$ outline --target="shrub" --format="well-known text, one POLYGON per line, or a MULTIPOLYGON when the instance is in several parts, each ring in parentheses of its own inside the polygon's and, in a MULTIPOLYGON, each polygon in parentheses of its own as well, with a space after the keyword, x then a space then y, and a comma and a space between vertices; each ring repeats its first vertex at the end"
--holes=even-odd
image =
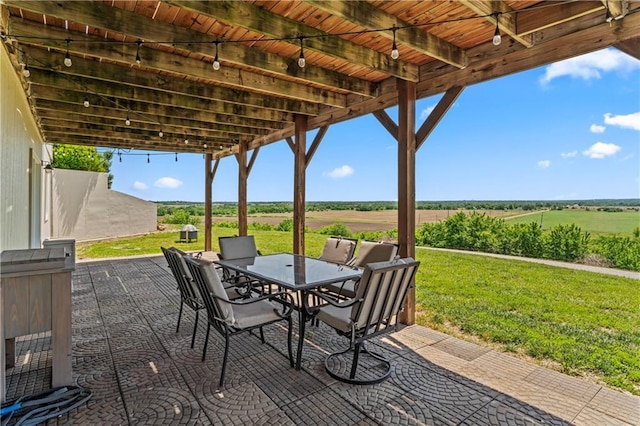
POLYGON ((191 216, 188 211, 181 209, 175 211, 170 215, 165 217, 164 222, 166 223, 182 225, 190 224, 195 226, 199 225, 200 221, 199 217, 195 216, 191 216))
POLYGON ((337 222, 330 225, 324 227, 319 230, 318 229, 318 233, 323 234, 336 236, 351 237, 352 235, 351 231, 349 230, 347 226, 342 223, 337 222))
POLYGON ((544 242, 544 256, 551 259, 571 261, 577 260, 585 255, 588 248, 589 236, 589 232, 582 232, 581 228, 573 224, 569 225, 556 225, 545 235, 544 242))
POLYGON ((273 228, 270 224, 266 223, 252 222, 254 223, 248 224, 248 229, 257 230, 269 231, 273 229, 273 228))
POLYGON ((593 242, 592 247, 596 253, 601 255, 615 267, 629 270, 640 271, 640 239, 627 237, 617 236, 602 236, 598 238, 593 242))
POLYGON ((215 227, 224 228, 238 229, 238 225, 237 221, 219 221, 214 224, 215 227))
POLYGON ((292 232, 293 230, 293 218, 287 218, 283 220, 275 227, 275 230, 285 232, 292 232))

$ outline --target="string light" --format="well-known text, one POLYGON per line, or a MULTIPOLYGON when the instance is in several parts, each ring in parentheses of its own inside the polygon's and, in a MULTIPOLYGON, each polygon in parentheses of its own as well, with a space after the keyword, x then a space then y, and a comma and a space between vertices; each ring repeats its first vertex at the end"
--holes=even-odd
POLYGON ((27 78, 29 78, 31 74, 28 65, 28 60, 26 56, 25 57, 25 64, 22 72, 24 77, 27 78))
POLYGON ((303 46, 303 42, 304 36, 299 36, 300 46, 300 54, 298 60, 298 65, 300 68, 304 68, 306 64, 306 61, 304 55, 303 46))
POLYGON ((150 154, 147 154, 147 163, 150 163, 150 154))
POLYGON ((215 71, 217 71, 220 69, 220 65, 218 53, 219 45, 219 40, 215 40, 214 42, 215 46, 215 55, 214 60, 212 66, 215 71))
POLYGON ((176 151, 175 156, 175 162, 178 162, 178 155, 176 151))
POLYGON ((393 40, 391 54, 392 59, 397 60, 399 57, 399 52, 397 48, 396 41, 396 33, 397 27, 396 29, 395 23, 392 28, 393 38, 393 40))
POLYGON ((66 53, 64 61, 64 65, 67 67, 71 67, 72 65, 72 61, 69 52, 69 46, 71 41, 72 40, 68 38, 64 41, 66 41, 66 53))
POLYGON ((187 144, 189 143, 189 141, 185 136, 184 143, 187 144))
POLYGON ((131 123, 131 121, 128 114, 127 115, 125 121, 125 123, 128 127, 131 123))
POLYGON ((122 160, 122 155, 119 151, 118 153, 119 161, 121 164, 122 160))
POLYGON ((141 63, 140 50, 140 46, 141 48, 142 41, 138 41, 136 42, 137 46, 135 61, 138 65, 141 63))
POLYGON ((83 103, 83 104, 85 108, 88 108, 90 105, 89 99, 86 95, 83 103))
POLYGON ((163 129, 161 129, 158 134, 158 135, 161 139, 164 135, 163 131, 161 130, 163 129))
POLYGON ((497 46, 501 44, 501 37, 499 27, 499 18, 500 14, 499 13, 495 13, 496 25, 495 32, 492 41, 495 46, 497 46))

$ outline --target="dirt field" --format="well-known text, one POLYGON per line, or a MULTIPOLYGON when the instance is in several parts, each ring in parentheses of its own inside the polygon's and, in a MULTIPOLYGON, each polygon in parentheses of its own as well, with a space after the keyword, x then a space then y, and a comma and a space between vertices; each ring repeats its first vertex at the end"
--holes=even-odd
MULTIPOLYGON (((336 222, 340 222, 346 225, 352 232, 379 231, 397 228, 397 210, 373 211, 368 212, 347 210, 345 211, 335 211, 307 212, 306 219, 306 225, 313 231, 336 222)), ((416 210, 416 229, 424 223, 441 221, 461 210, 416 210)), ((284 219, 292 215, 283 212, 282 214, 261 214, 249 216, 249 222, 268 223, 272 225, 278 224, 284 219)), ((503 217, 514 215, 514 211, 500 211, 489 210, 476 212, 494 217, 503 217)), ((214 217, 213 221, 236 221, 237 217, 214 217)))

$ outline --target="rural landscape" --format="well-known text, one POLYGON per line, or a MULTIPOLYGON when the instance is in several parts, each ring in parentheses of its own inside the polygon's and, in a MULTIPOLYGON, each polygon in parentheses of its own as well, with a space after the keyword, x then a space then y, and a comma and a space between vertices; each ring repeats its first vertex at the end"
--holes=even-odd
MULTIPOLYGON (((416 320, 419 324, 510 353, 559 371, 640 395, 640 302, 640 280, 521 261, 518 257, 496 258, 471 254, 480 251, 507 252, 522 257, 539 257, 636 271, 640 270, 640 200, 591 200, 583 202, 478 202, 418 203, 416 214, 416 259, 422 262, 416 281, 416 320), (435 246, 470 250, 469 253, 432 250, 435 246)), ((394 240, 396 210, 393 202, 365 203, 307 203, 306 255, 318 257, 328 235, 346 235, 364 240, 394 240)), ((191 223, 203 231, 202 203, 158 203, 160 232, 108 241, 79 243, 77 249, 78 259, 94 259, 138 255, 158 255, 161 246, 174 246, 186 251, 196 252, 204 249, 203 237, 187 243, 178 241, 178 232, 184 224, 191 223)), ((249 230, 262 254, 292 251, 291 203, 250 203, 249 230)), ((234 203, 219 203, 214 206, 213 250, 218 251, 217 237, 238 234, 234 203)))

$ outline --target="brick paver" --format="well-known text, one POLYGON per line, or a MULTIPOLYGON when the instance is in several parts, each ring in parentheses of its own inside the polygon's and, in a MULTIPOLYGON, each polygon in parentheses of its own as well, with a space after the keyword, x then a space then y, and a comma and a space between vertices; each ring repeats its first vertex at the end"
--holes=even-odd
MULTIPOLYGON (((194 317, 191 311, 184 311, 180 330, 176 332, 179 299, 175 283, 162 257, 79 263, 73 277, 73 363, 75 384, 93 391, 89 403, 56 420, 60 424, 105 424, 154 425, 162 424, 269 425, 321 424, 326 425, 435 425, 448 424, 471 425, 640 425, 640 398, 540 367, 508 355, 419 326, 412 326, 372 342, 369 347, 392 361, 392 373, 387 381, 372 386, 352 386, 334 380, 324 371, 324 360, 328 354, 346 347, 347 342, 325 326, 308 327, 301 372, 291 368, 286 353, 286 328, 280 323, 264 329, 268 345, 262 345, 255 334, 232 337, 225 387, 218 389, 223 349, 223 340, 212 329, 206 360, 201 362, 207 315, 201 315, 194 348, 190 348, 194 317)), ((7 371, 7 396, 8 400, 49 389, 51 377, 50 333, 17 338, 15 367, 7 371)), ((342 368, 344 360, 336 357, 335 368, 342 368)))

